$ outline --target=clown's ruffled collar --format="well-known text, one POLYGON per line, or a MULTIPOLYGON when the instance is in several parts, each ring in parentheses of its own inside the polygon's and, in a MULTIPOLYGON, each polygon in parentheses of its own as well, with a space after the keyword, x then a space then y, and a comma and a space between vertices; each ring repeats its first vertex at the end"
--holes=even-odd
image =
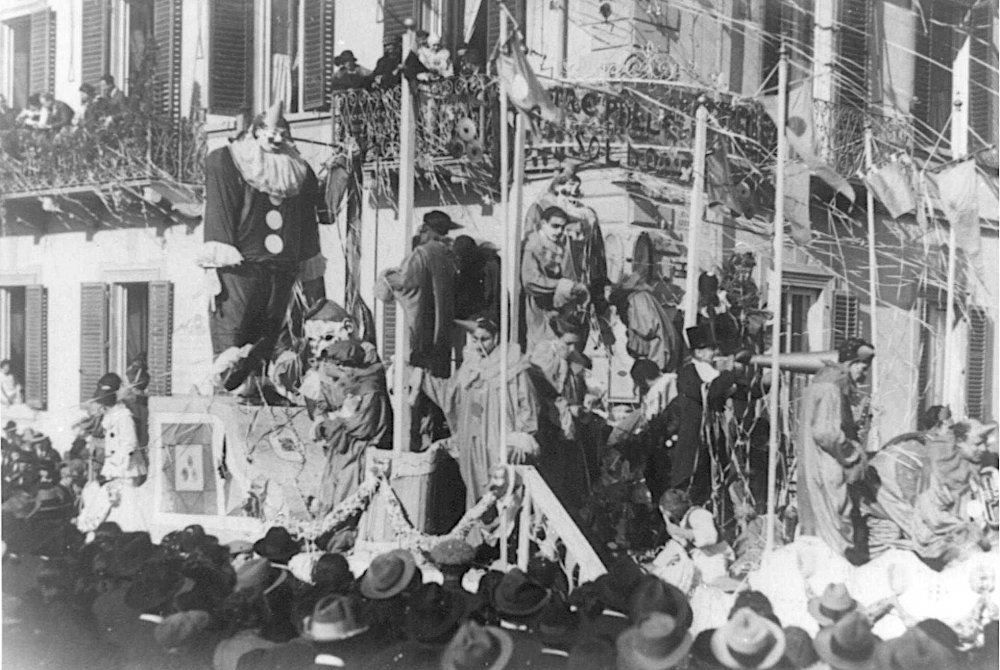
POLYGON ((229 145, 230 151, 234 162, 241 175, 251 187, 271 196, 284 199, 298 195, 309 171, 309 165, 299 154, 295 148, 287 145, 279 152, 264 152, 255 139, 249 135, 229 145))

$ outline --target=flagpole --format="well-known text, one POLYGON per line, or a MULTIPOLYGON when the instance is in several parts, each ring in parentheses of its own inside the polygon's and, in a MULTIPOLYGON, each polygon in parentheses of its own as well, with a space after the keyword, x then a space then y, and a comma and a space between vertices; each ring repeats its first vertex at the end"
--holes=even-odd
POLYGON ((513 221, 509 222, 510 237, 508 241, 509 266, 510 270, 507 279, 511 297, 509 319, 511 340, 516 341, 518 337, 520 315, 517 308, 520 290, 519 283, 520 270, 521 242, 523 234, 524 206, 524 191, 526 136, 526 115, 519 110, 516 116, 515 127, 513 178, 513 221))
POLYGON ((771 553, 774 548, 776 513, 776 490, 777 462, 779 450, 779 396, 780 374, 781 314, 784 244, 784 173, 787 156, 786 120, 787 110, 787 57, 785 45, 782 39, 778 69, 778 114, 777 153, 775 175, 775 203, 773 245, 773 272, 770 282, 768 303, 773 314, 771 345, 771 385, 769 391, 769 441, 767 507, 765 534, 765 553, 771 553))
MULTIPOLYGON (((398 209, 404 243, 405 255, 409 253, 413 232, 414 184, 415 139, 416 129, 411 86, 407 76, 402 76, 401 81, 400 156, 398 196, 398 209)), ((397 304, 397 317, 395 321, 395 350, 393 359, 394 375, 394 403, 393 444, 395 454, 408 450, 410 422, 409 398, 411 391, 407 389, 406 363, 408 347, 408 333, 405 315, 400 314, 402 308, 397 304)), ((414 33, 412 20, 407 19, 407 29, 403 36, 403 60, 410 53, 414 43, 414 33)))
MULTIPOLYGON (((877 315, 878 275, 876 248, 874 196, 871 187, 866 187, 866 197, 869 276, 870 339, 877 352, 880 346, 878 339, 877 315)), ((871 365, 870 375, 871 383, 870 407, 878 408, 879 392, 878 362, 873 358, 871 365)), ((866 174, 873 169, 873 139, 870 125, 866 125, 865 132, 865 152, 866 174)), ((874 446, 874 450, 878 450, 880 445, 877 413, 872 420, 868 436, 868 444, 874 446)))
MULTIPOLYGON (((510 305, 510 293, 509 270, 511 266, 509 231, 510 224, 509 161, 508 92, 503 84, 500 99, 500 186, 502 235, 500 245, 501 271, 501 282, 499 338, 500 355, 499 428, 499 464, 507 464, 507 425, 508 403, 507 384, 510 305)), ((499 42, 501 50, 507 47, 509 27, 509 20, 502 4, 499 14, 499 42)), ((508 557, 506 515, 500 514, 501 525, 500 560, 503 565, 508 565, 508 557)))
POLYGON ((699 253, 701 231, 704 214, 704 190, 707 135, 707 123, 708 111, 704 104, 699 104, 695 116, 695 134, 693 150, 693 163, 692 186, 688 225, 685 287, 684 302, 684 324, 685 330, 697 324, 698 299, 699 253))

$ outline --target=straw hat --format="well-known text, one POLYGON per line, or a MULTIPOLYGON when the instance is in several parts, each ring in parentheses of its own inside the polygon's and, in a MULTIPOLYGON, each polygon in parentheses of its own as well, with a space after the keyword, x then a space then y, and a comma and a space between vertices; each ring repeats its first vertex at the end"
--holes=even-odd
POLYGON ((687 657, 693 641, 686 629, 679 627, 673 616, 660 612, 651 612, 641 623, 624 631, 617 639, 618 665, 619 670, 664 670, 675 667, 687 657))
POLYGON ((810 598, 807 608, 811 615, 823 626, 831 626, 847 614, 857 609, 858 605, 857 601, 853 599, 843 583, 831 584, 827 585, 821 596, 810 598))
POLYGON ((872 632, 871 624, 865 616, 858 611, 847 614, 832 626, 822 629, 817 635, 813 645, 822 660, 837 670, 863 670, 872 666, 873 656, 880 641, 872 632))
POLYGON ((711 639, 711 650, 716 659, 727 668, 764 670, 777 664, 784 655, 786 643, 784 633, 779 625, 748 608, 740 608, 723 626, 716 630, 711 639))

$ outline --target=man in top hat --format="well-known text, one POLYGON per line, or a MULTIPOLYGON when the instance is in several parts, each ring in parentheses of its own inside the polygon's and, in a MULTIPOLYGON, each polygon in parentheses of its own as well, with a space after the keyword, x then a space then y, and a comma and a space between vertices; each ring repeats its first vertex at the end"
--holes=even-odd
POLYGON ((402 43, 399 35, 385 38, 383 45, 383 54, 378 60, 373 71, 373 86, 383 90, 388 90, 400 85, 403 68, 402 59, 402 43))
POLYGON ((372 80, 372 71, 358 64, 356 57, 351 50, 345 50, 334 59, 334 63, 338 68, 330 80, 333 90, 361 89, 368 88, 372 80))
POLYGON ((828 364, 815 375, 801 398, 799 414, 799 435, 796 444, 798 452, 798 499, 801 534, 818 536, 837 553, 843 554, 855 547, 855 535, 852 523, 852 501, 849 485, 861 479, 866 468, 864 449, 860 437, 865 421, 857 419, 862 402, 859 386, 865 379, 875 353, 873 345, 858 338, 848 338, 840 347, 838 364, 828 364))
POLYGON ((241 351, 235 373, 229 376, 225 387, 230 390, 238 387, 261 361, 269 360, 292 295, 293 284, 300 281, 310 302, 323 297, 322 277, 325 263, 319 247, 318 223, 329 223, 315 172, 292 145, 288 123, 282 115, 283 103, 279 100, 266 113, 255 117, 251 129, 234 142, 210 152, 206 160, 205 243, 198 262, 206 269, 210 300, 210 328, 214 356, 230 351, 241 351))

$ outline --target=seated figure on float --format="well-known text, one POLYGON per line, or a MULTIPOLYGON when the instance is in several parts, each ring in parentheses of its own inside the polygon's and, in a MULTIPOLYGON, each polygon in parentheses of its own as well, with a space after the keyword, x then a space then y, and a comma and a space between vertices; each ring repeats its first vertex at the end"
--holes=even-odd
POLYGON ((996 524, 995 503, 997 498, 995 468, 982 468, 981 461, 987 450, 987 443, 998 427, 996 423, 983 424, 974 419, 956 422, 949 430, 935 433, 908 433, 892 439, 870 461, 866 484, 868 501, 866 507, 871 555, 875 555, 890 547, 910 549, 926 560, 945 565, 974 547, 991 525, 996 524))

